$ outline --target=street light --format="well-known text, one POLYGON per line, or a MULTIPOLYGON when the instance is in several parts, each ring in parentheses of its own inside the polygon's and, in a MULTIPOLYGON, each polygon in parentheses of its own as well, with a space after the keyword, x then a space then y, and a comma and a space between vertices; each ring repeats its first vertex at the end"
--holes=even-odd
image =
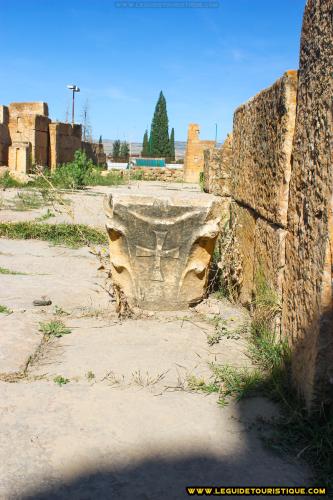
POLYGON ((73 84, 69 85, 67 85, 67 88, 70 90, 72 90, 72 125, 74 125, 74 108, 75 94, 76 92, 80 92, 80 88, 73 84))

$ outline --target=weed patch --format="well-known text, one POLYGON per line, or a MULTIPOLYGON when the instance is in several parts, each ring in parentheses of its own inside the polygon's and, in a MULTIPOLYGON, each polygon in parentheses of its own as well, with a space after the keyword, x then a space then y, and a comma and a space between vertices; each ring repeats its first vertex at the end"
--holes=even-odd
POLYGON ((22 187, 26 184, 20 182, 16 180, 12 177, 10 176, 9 172, 5 172, 4 175, 0 176, 0 186, 5 189, 8 188, 17 188, 22 187))
POLYGON ((27 275, 27 273, 19 272, 14 271, 6 268, 0 267, 0 274, 7 275, 27 275))
POLYGON ((64 377, 59 375, 60 376, 56 376, 53 380, 57 385, 61 387, 62 386, 68 384, 70 381, 70 379, 64 377))
POLYGON ((59 338, 63 337, 63 336, 71 333, 71 330, 67 327, 65 325, 61 320, 53 320, 47 323, 40 323, 39 327, 39 331, 40 331, 45 335, 49 337, 54 337, 59 338))
POLYGON ((55 217, 55 214, 49 209, 47 209, 46 213, 39 217, 34 220, 39 221, 41 222, 49 219, 55 217))
POLYGON ((48 241, 55 245, 64 245, 73 248, 77 248, 91 244, 107 244, 107 237, 105 233, 99 230, 80 224, 43 224, 35 222, 10 222, 6 223, 0 223, 0 237, 11 239, 34 239, 48 241))
POLYGON ((8 307, 0 304, 0 313, 5 314, 11 314, 12 312, 8 307))

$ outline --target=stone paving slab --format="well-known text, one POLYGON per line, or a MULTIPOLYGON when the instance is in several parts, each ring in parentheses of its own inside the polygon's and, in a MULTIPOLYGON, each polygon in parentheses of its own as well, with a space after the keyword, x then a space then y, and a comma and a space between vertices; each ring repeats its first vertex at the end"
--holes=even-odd
POLYGON ((6 315, 1 313, 0 324, 0 375, 4 374, 11 375, 22 371, 25 367, 31 354, 35 352, 41 341, 42 336, 38 331, 38 319, 33 317, 28 317, 22 312, 6 315))

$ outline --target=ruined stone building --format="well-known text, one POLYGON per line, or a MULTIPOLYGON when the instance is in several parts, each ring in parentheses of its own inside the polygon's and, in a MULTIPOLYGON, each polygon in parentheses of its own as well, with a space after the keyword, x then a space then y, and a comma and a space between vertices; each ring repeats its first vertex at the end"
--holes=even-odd
POLYGON ((96 164, 104 164, 106 160, 103 149, 100 145, 82 143, 82 125, 57 122, 52 122, 48 115, 48 105, 43 102, 33 102, 27 103, 21 102, 19 103, 12 103, 8 106, 0 106, 0 166, 8 166, 10 171, 22 174, 27 174, 31 172, 34 165, 49 167, 53 170, 60 164, 71 161, 76 150, 84 149, 96 164))
POLYGON ((191 123, 188 128, 188 136, 184 161, 184 182, 198 182, 199 180, 200 172, 202 172, 204 167, 204 151, 208 148, 213 148, 215 145, 215 141, 205 140, 201 140, 199 136, 200 130, 199 125, 191 123))
POLYGON ((333 199, 333 133, 332 106, 333 84, 332 72, 333 62, 333 35, 332 0, 308 0, 303 23, 299 72, 287 71, 279 80, 238 108, 234 114, 233 131, 220 149, 214 148, 205 152, 205 190, 229 199, 229 215, 221 235, 221 259, 222 275, 235 298, 249 307, 255 299, 260 284, 257 277, 263 276, 278 298, 278 312, 275 325, 277 334, 288 340, 292 351, 292 375, 294 383, 310 408, 333 403, 333 199))

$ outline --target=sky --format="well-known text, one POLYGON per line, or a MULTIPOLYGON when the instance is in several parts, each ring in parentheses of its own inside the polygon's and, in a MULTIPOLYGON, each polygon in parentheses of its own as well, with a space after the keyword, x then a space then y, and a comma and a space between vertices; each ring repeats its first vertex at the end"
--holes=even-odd
POLYGON ((114 0, 0 0, 1 36, 0 103, 5 104, 16 101, 46 101, 49 105, 50 118, 65 121, 71 95, 65 85, 74 83, 80 87, 80 93, 76 95, 76 121, 80 122, 83 109, 87 102, 93 135, 97 138, 141 141, 145 130, 150 124, 158 96, 161 89, 166 97, 170 128, 174 126, 176 140, 186 140, 188 123, 193 122, 200 125, 202 139, 214 139, 216 123, 220 142, 232 128, 233 112, 237 107, 280 77, 286 70, 298 68, 300 33, 305 0, 219 0, 215 8, 167 8, 119 7, 114 0))

